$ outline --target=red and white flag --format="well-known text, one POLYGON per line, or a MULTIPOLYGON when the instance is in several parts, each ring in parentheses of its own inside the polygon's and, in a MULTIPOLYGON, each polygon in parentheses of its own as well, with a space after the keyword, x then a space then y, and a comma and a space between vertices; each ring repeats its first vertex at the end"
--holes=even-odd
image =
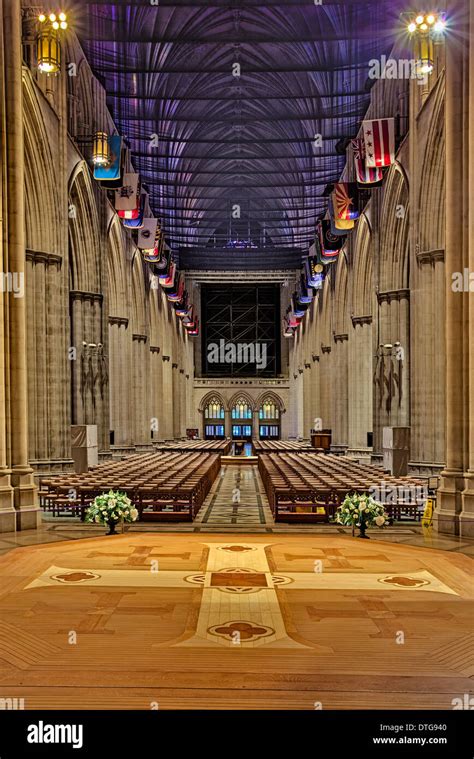
POLYGON ((381 168, 371 168, 367 167, 366 163, 365 144, 363 139, 358 138, 351 141, 356 179, 357 183, 360 184, 368 185, 380 182, 384 176, 381 168))
POLYGON ((363 121, 362 123, 365 151, 366 155, 365 160, 365 164, 367 168, 374 168, 390 166, 395 161, 395 138, 394 119, 392 118, 363 121))

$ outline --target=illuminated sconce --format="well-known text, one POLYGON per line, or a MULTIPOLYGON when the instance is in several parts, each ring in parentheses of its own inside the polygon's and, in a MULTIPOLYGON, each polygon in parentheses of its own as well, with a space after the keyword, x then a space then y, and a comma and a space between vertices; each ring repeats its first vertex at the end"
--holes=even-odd
POLYGON ((401 15, 406 19, 407 25, 407 30, 414 42, 414 48, 417 64, 417 72, 420 76, 424 77, 432 73, 434 66, 434 44, 438 44, 442 41, 443 33, 446 28, 445 14, 433 11, 428 13, 406 13, 401 15))
POLYGON ((93 145, 92 158, 93 163, 98 166, 107 166, 110 162, 110 154, 109 137, 105 132, 99 131, 95 134, 93 145))
POLYGON ((58 17, 54 12, 50 13, 48 17, 43 12, 38 15, 38 21, 41 26, 36 38, 37 50, 37 58, 38 70, 47 74, 56 74, 60 71, 61 61, 61 50, 58 32, 67 28, 67 18, 66 14, 61 12, 58 17))

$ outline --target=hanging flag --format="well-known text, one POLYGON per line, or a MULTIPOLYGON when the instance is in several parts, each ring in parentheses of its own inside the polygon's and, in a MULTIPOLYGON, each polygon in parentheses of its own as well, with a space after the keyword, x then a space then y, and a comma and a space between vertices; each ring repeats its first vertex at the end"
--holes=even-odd
POLYGON ((159 260, 156 264, 155 268, 159 270, 160 272, 165 273, 169 272, 171 265, 171 250, 164 241, 163 235, 161 235, 160 244, 160 256, 159 260))
POLYGON ((107 182, 107 186, 110 186, 109 182, 115 182, 119 180, 121 176, 122 142, 122 137, 118 135, 113 135, 108 137, 109 155, 109 163, 105 165, 94 165, 94 170, 93 175, 95 179, 103 182, 107 182))
POLYGON ((367 120, 362 122, 363 136, 366 156, 365 161, 366 167, 371 168, 391 166, 395 160, 395 130, 393 117, 384 119, 367 120))
POLYGON ((174 286, 177 269, 176 268, 176 264, 172 261, 168 272, 164 272, 159 275, 159 281, 163 288, 171 288, 174 286))
POLYGON ((312 289, 308 287, 304 273, 303 271, 300 276, 300 280, 299 285, 297 292, 297 297, 298 305, 304 307, 307 303, 307 305, 311 304, 313 298, 313 294, 312 289))
POLYGON ((318 262, 316 256, 313 256, 306 259, 304 264, 306 281, 307 287, 312 288, 317 290, 322 288, 324 281, 324 267, 322 263, 318 262))
POLYGON ((167 297, 170 302, 179 302, 183 296, 184 290, 184 277, 179 274, 176 280, 175 287, 171 291, 167 293, 167 297))
POLYGON ((191 305, 191 309, 190 310, 183 320, 183 326, 187 329, 194 329, 196 325, 196 320, 194 314, 194 306, 191 305))
POLYGON ((143 220, 143 225, 139 232, 137 246, 142 250, 152 250, 156 246, 158 226, 158 220, 155 218, 147 218, 143 220))
POLYGON ((288 321, 289 326, 294 329, 297 329, 300 325, 302 317, 298 317, 290 307, 287 315, 288 321))
POLYGON ((339 182, 334 184, 334 190, 332 194, 332 205, 334 213, 334 219, 337 228, 337 221, 355 220, 359 217, 358 196, 357 183, 339 182))
POLYGON ((145 207, 146 206, 147 194, 144 192, 142 192, 140 198, 140 204, 139 213, 136 219, 123 219, 123 226, 126 228, 136 229, 140 229, 143 227, 145 207))
POLYGON ((330 225, 330 229, 333 236, 338 236, 345 237, 347 234, 347 230, 353 228, 354 224, 349 221, 344 227, 344 223, 341 229, 338 229, 335 222, 334 211, 332 196, 329 196, 328 206, 330 225))
POLYGON ((365 143, 363 139, 358 138, 351 141, 352 152, 355 172, 357 183, 365 186, 370 185, 379 185, 383 179, 383 173, 381 168, 371 168, 366 165, 365 143))
POLYGON ((337 256, 345 241, 345 238, 340 235, 336 235, 332 234, 330 221, 326 218, 319 222, 317 229, 319 233, 319 241, 322 255, 326 257, 337 256))
POLYGON ((189 299, 188 292, 184 291, 182 299, 178 302, 174 303, 175 312, 178 317, 183 318, 188 313, 189 309, 189 299))
POLYGON ((197 317, 193 328, 188 328, 187 331, 188 336, 199 336, 200 331, 199 326, 199 320, 197 317))
POLYGON ((294 331, 292 327, 291 327, 289 323, 289 319, 286 317, 284 317, 283 322, 283 336, 289 338, 295 337, 294 336, 294 331))
POLYGON ((115 191, 115 207, 120 217, 130 219, 136 218, 139 214, 140 186, 139 175, 135 173, 124 174, 124 185, 115 191))

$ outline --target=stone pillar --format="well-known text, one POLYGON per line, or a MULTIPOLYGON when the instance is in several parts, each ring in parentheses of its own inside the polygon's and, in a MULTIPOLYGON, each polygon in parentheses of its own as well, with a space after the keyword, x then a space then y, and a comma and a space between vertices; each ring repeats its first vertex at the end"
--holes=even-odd
MULTIPOLYGON (((467 372, 463 333, 467 332, 466 313, 467 299, 473 295, 452 291, 452 274, 464 271, 464 254, 468 244, 467 235, 469 220, 467 214, 469 198, 468 172, 465 167, 469 154, 468 150, 466 89, 468 49, 468 28, 457 29, 455 35, 446 34, 446 85, 445 108, 446 152, 446 242, 445 249, 446 337, 446 465, 442 473, 434 520, 437 531, 453 534, 459 534, 459 517, 463 504, 461 494, 465 486, 464 473, 467 463, 464 453, 465 442, 468 438, 468 408, 466 402, 465 376, 467 372)), ((449 4, 458 21, 465 15, 465 5, 462 0, 456 0, 449 4)), ((469 505, 470 497, 466 494, 465 504, 469 505)))
POLYGON ((320 414, 322 429, 333 429, 334 423, 331 402, 333 390, 331 386, 332 381, 331 368, 331 345, 321 345, 320 362, 320 414))
POLYGON ((134 444, 140 448, 151 445, 151 418, 149 410, 150 393, 149 392, 149 355, 148 336, 143 334, 132 334, 132 374, 133 378, 132 393, 132 414, 134 425, 134 444))
MULTIPOLYGON (((7 416, 6 405, 8 361, 6 351, 2 349, 0 353, 0 533, 16 531, 16 513, 14 506, 13 490, 10 481, 11 471, 8 464, 7 449, 7 416)), ((5 210, 3 206, 3 202, 7 177, 4 165, 0 164, 0 272, 8 272, 7 243, 7 229, 5 223, 5 210)), ((5 92, 8 85, 5 76, 5 47, 3 14, 0 13, 0 64, 0 114, 3 123, 5 104, 5 92)), ((0 346, 6 346, 7 325, 4 321, 9 295, 0 290, 0 346)))
POLYGON ((133 448, 133 426, 131 408, 131 389, 132 383, 130 355, 131 351, 131 337, 129 331, 129 321, 127 317, 109 316, 109 373, 110 395, 110 429, 114 431, 114 446, 118 448, 133 448))
POLYGON ((332 442, 333 447, 345 452, 348 446, 348 334, 339 334, 334 336, 333 370, 335 370, 333 376, 335 381, 334 390, 334 403, 335 409, 332 442))
MULTIPOLYGON (((5 95, 6 103, 6 149, 8 206, 6 215, 8 240, 8 271, 24 278, 26 265, 25 245, 24 148, 23 125, 21 11, 21 0, 10 0, 3 5, 6 81, 5 95)), ((25 297, 14 297, 10 293, 9 302, 9 346, 10 414, 11 483, 14 488, 14 504, 17 511, 17 527, 21 529, 36 528, 41 520, 32 468, 28 462, 27 354, 25 297)))
POLYGON ((150 401, 151 399, 150 411, 153 427, 153 441, 162 440, 162 369, 161 350, 159 346, 150 346, 150 366, 151 388, 150 401))
MULTIPOLYGON (((465 488, 462 495, 462 508, 460 516, 460 534, 464 537, 474 537, 474 375, 474 291, 470 291, 465 297, 468 301, 468 325, 464 335, 465 348, 468 355, 469 377, 467 390, 469 399, 467 416, 469 420, 468 427, 468 453, 467 468, 465 472, 465 488)), ((474 154, 474 9, 471 1, 469 25, 469 53, 468 57, 469 67, 469 97, 468 138, 469 171, 468 184, 468 223, 466 227, 468 250, 468 269, 471 278, 474 278, 474 210, 473 202, 474 194, 474 169, 472 161, 474 154)))
POLYGON ((367 433, 372 431, 373 378, 372 353, 372 317, 368 315, 352 316, 352 323, 353 327, 349 342, 348 421, 348 435, 349 453, 355 454, 368 453, 367 433))
POLYGON ((171 361, 171 357, 168 355, 162 355, 163 381, 162 408, 162 417, 163 425, 162 438, 166 440, 173 439, 174 435, 173 432, 173 379, 171 361))

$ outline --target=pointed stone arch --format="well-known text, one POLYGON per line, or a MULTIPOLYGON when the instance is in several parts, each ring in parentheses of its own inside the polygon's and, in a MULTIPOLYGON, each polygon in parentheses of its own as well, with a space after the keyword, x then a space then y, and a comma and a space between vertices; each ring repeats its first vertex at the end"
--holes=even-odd
POLYGON ((355 249, 352 276, 352 315, 358 318, 371 316, 373 308, 372 300, 373 296, 372 268, 373 264, 372 237, 372 232, 370 223, 365 213, 360 216, 355 242, 355 249))
POLYGON ((100 293, 100 258, 99 217, 90 172, 86 162, 82 160, 76 164, 69 181, 69 232, 70 254, 70 278, 71 290, 100 293))
POLYGON ((25 170, 25 225, 27 249, 51 253, 58 253, 60 247, 58 237, 60 226, 60 198, 49 137, 46 131, 43 114, 30 80, 25 80, 23 88, 23 118, 25 170))
POLYGON ((254 400, 251 395, 244 391, 238 391, 229 399, 228 404, 228 408, 231 413, 235 405, 242 400, 243 402, 248 404, 253 413, 256 409, 254 400))
POLYGON ((380 279, 379 286, 381 291, 391 290, 397 290, 408 287, 409 279, 409 188, 407 175, 403 167, 399 162, 395 162, 390 168, 385 181, 381 212, 380 245, 380 279))
POLYGON ((264 402, 268 399, 271 399, 278 407, 281 414, 287 412, 282 399, 278 394, 270 390, 262 392, 255 401, 255 409, 258 413, 264 402))
POLYGON ((203 413, 210 402, 215 398, 223 405, 224 411, 229 411, 230 407, 223 396, 219 391, 212 391, 203 396, 199 404, 198 410, 203 413))

